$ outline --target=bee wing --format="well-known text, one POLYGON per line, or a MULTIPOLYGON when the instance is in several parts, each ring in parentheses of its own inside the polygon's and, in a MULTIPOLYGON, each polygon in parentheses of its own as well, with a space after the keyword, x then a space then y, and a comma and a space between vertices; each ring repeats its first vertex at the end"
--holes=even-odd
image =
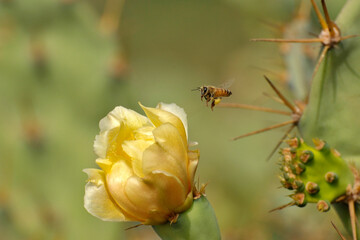
POLYGON ((218 86, 221 88, 227 89, 231 87, 230 86, 234 83, 235 79, 236 78, 230 78, 232 79, 228 79, 228 80, 224 82, 220 85, 218 86))

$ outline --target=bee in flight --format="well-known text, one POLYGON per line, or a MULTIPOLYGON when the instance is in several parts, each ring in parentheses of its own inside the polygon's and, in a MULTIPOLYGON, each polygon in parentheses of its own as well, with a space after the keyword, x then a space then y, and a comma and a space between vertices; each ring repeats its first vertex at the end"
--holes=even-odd
POLYGON ((193 89, 193 91, 198 90, 201 92, 201 100, 203 100, 203 97, 206 101, 206 104, 211 101, 211 108, 213 111, 214 106, 221 102, 222 97, 228 97, 232 95, 232 92, 229 90, 225 88, 223 88, 211 86, 207 85, 209 86, 202 86, 195 89, 193 89))

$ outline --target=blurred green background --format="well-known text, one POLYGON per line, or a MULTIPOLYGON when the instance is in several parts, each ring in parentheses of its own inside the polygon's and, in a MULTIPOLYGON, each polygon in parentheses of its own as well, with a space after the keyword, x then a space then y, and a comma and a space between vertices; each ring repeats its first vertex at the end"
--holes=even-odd
MULTIPOLYGON (((291 20, 300 1, 280 0, 267 1, 261 0, 155 0, 149 1, 97 0, 0 0, 0 239, 158 239, 149 226, 123 231, 134 223, 103 222, 87 213, 83 206, 83 199, 86 176, 81 169, 96 167, 92 144, 98 129, 98 121, 116 106, 120 105, 142 112, 137 103, 139 101, 146 106, 156 106, 157 102, 175 103, 184 108, 188 115, 190 140, 198 141, 201 154, 198 173, 201 182, 209 183, 206 193, 215 210, 224 239, 337 239, 337 235, 330 223, 331 219, 342 228, 334 212, 319 214, 313 204, 302 209, 294 207, 272 213, 268 211, 289 201, 288 192, 279 188, 277 154, 267 163, 266 158, 286 130, 281 129, 235 141, 229 140, 235 136, 287 120, 287 117, 245 110, 217 108, 212 111, 200 99, 200 93, 190 90, 202 85, 219 85, 233 78, 232 97, 223 101, 252 104, 280 109, 286 108, 264 96, 262 92, 272 93, 261 76, 267 74, 291 99, 291 92, 287 90, 285 63, 278 45, 249 42, 250 37, 280 37, 282 26, 291 20)), ((334 17, 344 1, 327 0, 330 11, 334 17)), ((316 43, 309 48, 316 57, 319 47, 316 43)), ((314 21, 314 33, 319 31, 318 23, 314 21)))

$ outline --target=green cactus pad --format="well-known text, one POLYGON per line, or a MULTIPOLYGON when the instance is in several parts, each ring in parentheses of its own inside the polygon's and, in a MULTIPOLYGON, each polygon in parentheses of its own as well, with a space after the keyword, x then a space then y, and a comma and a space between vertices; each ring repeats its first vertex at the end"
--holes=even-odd
POLYGON ((158 235, 164 240, 204 240, 215 239, 213 240, 221 239, 220 232, 216 217, 213 209, 209 202, 205 196, 201 196, 199 199, 195 199, 192 206, 186 211, 180 214, 176 222, 171 224, 169 223, 158 225, 153 226, 153 228, 158 235))
POLYGON ((323 212, 327 211, 330 207, 325 207, 326 203, 332 202, 342 195, 346 194, 346 187, 353 182, 353 174, 345 161, 341 158, 339 153, 335 149, 331 149, 327 143, 318 139, 313 140, 316 146, 315 148, 308 145, 300 138, 288 139, 289 148, 285 148, 280 151, 283 156, 281 163, 281 170, 280 179, 283 186, 288 189, 296 191, 292 196, 296 205, 303 206, 309 203, 318 203, 318 209, 323 212))

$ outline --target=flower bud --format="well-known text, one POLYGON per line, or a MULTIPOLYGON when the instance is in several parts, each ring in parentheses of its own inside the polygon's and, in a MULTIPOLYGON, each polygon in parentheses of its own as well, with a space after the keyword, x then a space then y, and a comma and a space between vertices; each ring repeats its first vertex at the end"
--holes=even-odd
POLYGON ((123 107, 117 107, 100 121, 100 134, 95 137, 94 149, 99 158, 95 161, 102 169, 84 169, 89 178, 85 188, 84 205, 88 212, 102 220, 111 221, 138 221, 144 224, 156 225, 167 222, 175 214, 182 212, 191 207, 193 199, 193 180, 197 166, 199 154, 197 150, 191 152, 188 148, 186 115, 183 109, 174 104, 165 104, 161 103, 155 108, 148 108, 140 105, 147 116, 146 117, 123 107))

